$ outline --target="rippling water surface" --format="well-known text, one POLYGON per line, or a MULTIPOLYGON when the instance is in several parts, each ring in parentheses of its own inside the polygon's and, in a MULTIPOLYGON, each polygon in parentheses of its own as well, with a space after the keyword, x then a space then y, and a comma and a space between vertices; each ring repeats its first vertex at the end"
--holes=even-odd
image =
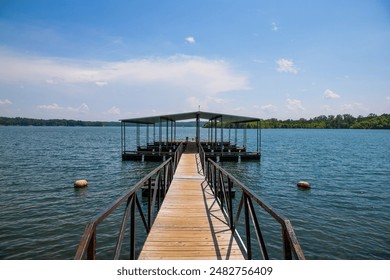
MULTIPOLYGON (((291 220, 300 243, 308 259, 390 259, 390 131, 336 130, 262 130, 262 157, 260 162, 224 163, 225 167, 275 209, 291 220), (311 181, 312 189, 305 191, 297 189, 295 184, 301 180, 311 181)), ((156 163, 122 162, 120 154, 120 128, 115 127, 95 128, 69 127, 0 127, 0 259, 69 259, 73 257, 86 223, 156 166, 156 163), (86 178, 89 182, 88 188, 79 191, 73 188, 73 180, 86 178)), ((99 253, 101 258, 110 258, 108 243, 116 232, 111 230, 118 217, 114 216, 103 223, 98 235, 98 242, 104 249, 99 253)), ((264 231, 265 240, 271 240, 281 232, 273 229, 264 231)), ((193 128, 184 128, 178 135, 193 137, 193 128)), ((262 221, 265 225, 272 224, 265 216, 262 221)), ((250 140, 252 131, 247 134, 250 140)))

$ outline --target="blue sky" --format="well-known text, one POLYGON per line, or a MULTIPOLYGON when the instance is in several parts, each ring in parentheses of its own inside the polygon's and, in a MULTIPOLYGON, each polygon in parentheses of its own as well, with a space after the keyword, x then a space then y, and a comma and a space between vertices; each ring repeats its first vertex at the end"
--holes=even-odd
POLYGON ((308 118, 320 115, 351 114, 355 116, 361 115, 390 113, 390 1, 361 0, 325 1, 199 0, 195 1, 119 0, 108 1, 40 0, 0 0, 0 116, 94 120, 113 120, 150 115, 183 112, 200 110, 267 118, 308 118))

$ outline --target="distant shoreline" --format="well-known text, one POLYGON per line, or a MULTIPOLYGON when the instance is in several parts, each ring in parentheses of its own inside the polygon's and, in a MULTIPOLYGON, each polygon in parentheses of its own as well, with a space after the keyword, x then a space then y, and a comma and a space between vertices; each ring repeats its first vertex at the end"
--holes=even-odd
MULTIPOLYGON (((117 127, 121 126, 121 121, 83 121, 79 120, 57 119, 37 119, 33 118, 11 117, 0 117, 0 126, 49 126, 47 127, 53 126, 62 127, 60 126, 73 127, 117 127)), ((177 123, 177 127, 196 127, 196 121, 191 121, 189 122, 183 122, 177 123)), ((201 122, 202 126, 205 122, 201 122)))
POLYGON ((117 122, 113 121, 109 122, 99 121, 84 121, 78 120, 56 119, 42 119, 26 118, 16 117, 12 118, 8 117, 0 117, 0 126, 81 126, 85 127, 86 126, 94 127, 113 126, 120 126, 121 123, 118 120, 117 122))
MULTIPOLYGON (((275 118, 269 119, 261 119, 261 128, 293 128, 326 129, 390 129, 390 114, 384 114, 380 115, 370 114, 366 117, 360 116, 356 118, 348 114, 333 116, 334 115, 327 116, 322 115, 314 118, 306 119, 302 118, 298 120, 294 120, 290 119, 286 120, 279 120, 275 118)), ((119 127, 122 123, 119 121, 88 121, 59 119, 39 119, 15 117, 0 117, 0 126, 53 126, 84 127, 119 127)), ((177 127, 196 127, 196 122, 194 121, 177 123, 177 127)), ((255 123, 247 123, 245 127, 250 128, 254 128, 258 125, 255 123)), ((204 127, 208 127, 206 122, 200 122, 204 127)))

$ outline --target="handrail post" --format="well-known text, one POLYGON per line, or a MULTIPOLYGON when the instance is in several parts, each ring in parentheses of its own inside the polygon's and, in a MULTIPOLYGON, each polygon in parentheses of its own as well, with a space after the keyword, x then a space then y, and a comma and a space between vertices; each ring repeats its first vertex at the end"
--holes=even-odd
POLYGON ((255 231, 258 243, 260 247, 260 251, 263 257, 263 259, 268 260, 269 258, 266 246, 261 230, 257 217, 252 201, 248 195, 248 199, 247 201, 249 208, 252 220, 252 221, 255 231))
POLYGON ((229 221, 230 225, 230 229, 233 230, 234 225, 233 224, 233 208, 232 191, 232 182, 229 176, 228 179, 228 197, 229 203, 226 203, 229 205, 228 210, 229 221))
POLYGON ((169 187, 172 181, 173 177, 173 161, 171 160, 172 161, 168 164, 167 169, 168 167, 167 174, 168 178, 167 183, 167 188, 169 187))
POLYGON ((152 201, 152 179, 151 176, 148 180, 148 234, 150 230, 152 225, 152 206, 153 208, 152 201))
POLYGON ((88 246, 87 255, 87 259, 90 260, 95 260, 96 258, 96 227, 95 227, 90 240, 88 246))
POLYGON ((225 188, 223 179, 223 175, 221 171, 219 169, 218 172, 218 182, 219 190, 217 191, 218 197, 220 200, 220 206, 222 210, 224 207, 225 202, 226 204, 224 193, 225 195, 225 188))
POLYGON ((214 164, 213 177, 213 184, 214 186, 215 196, 218 197, 217 180, 216 182, 217 178, 217 173, 216 175, 217 169, 215 165, 214 164))
POLYGON ((282 225, 282 229, 283 247, 283 251, 284 259, 288 260, 292 260, 292 256, 291 247, 288 235, 288 231, 285 225, 282 225))
POLYGON ((167 191, 168 177, 169 168, 168 170, 168 165, 167 165, 165 166, 164 167, 164 181, 163 186, 162 193, 164 196, 164 198, 167 191))
POLYGON ((207 177, 207 180, 210 184, 211 180, 211 164, 208 160, 207 162, 207 168, 206 166, 207 170, 207 175, 206 173, 207 177))
POLYGON ((250 221, 249 217, 249 213, 248 198, 246 193, 243 193, 244 199, 244 205, 245 221, 246 239, 247 257, 248 260, 252 260, 253 259, 252 255, 251 240, 250 221))
POLYGON ((113 259, 115 260, 119 259, 123 241, 124 233, 126 229, 126 223, 128 218, 129 220, 129 212, 131 208, 131 199, 135 197, 136 196, 131 196, 133 197, 129 197, 127 201, 125 211, 123 216, 121 225, 120 230, 118 236, 116 247, 113 259))
POLYGON ((161 177, 160 179, 161 175, 161 170, 159 170, 156 175, 155 182, 154 192, 156 193, 157 203, 157 211, 159 211, 160 207, 160 187, 161 177))
POLYGON ((136 260, 135 247, 136 241, 135 243, 136 235, 136 193, 134 193, 132 199, 130 207, 130 259, 132 260, 136 260))

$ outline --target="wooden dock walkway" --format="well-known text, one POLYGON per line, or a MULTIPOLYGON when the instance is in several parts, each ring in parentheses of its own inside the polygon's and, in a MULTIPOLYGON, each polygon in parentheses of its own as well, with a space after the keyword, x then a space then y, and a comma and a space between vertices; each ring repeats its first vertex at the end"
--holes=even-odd
POLYGON ((203 176, 199 174, 200 165, 198 162, 199 156, 194 148, 195 143, 188 142, 186 151, 182 156, 168 192, 138 259, 145 260, 172 259, 175 260, 185 259, 194 260, 218 259, 222 260, 233 259, 244 259, 240 249, 228 226, 225 218, 208 185, 203 176))

